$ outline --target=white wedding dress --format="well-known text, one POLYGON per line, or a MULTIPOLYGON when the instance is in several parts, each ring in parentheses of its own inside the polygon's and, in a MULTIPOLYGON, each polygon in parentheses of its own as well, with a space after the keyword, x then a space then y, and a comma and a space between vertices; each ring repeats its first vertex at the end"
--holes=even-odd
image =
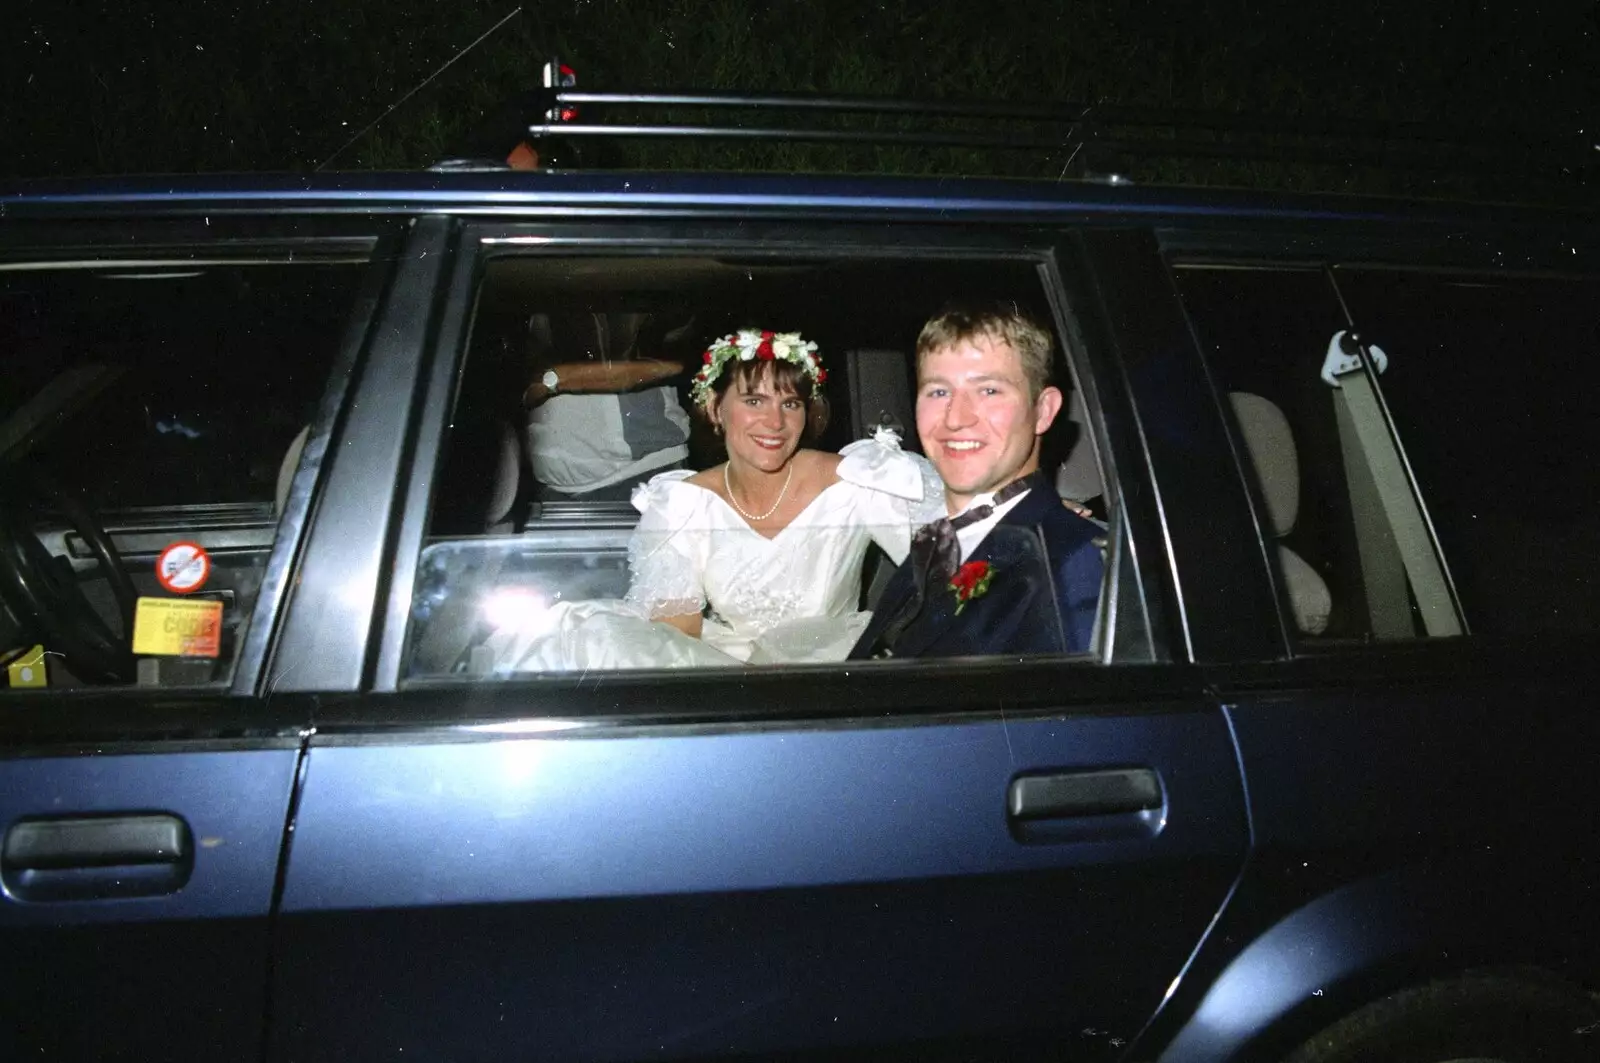
POLYGON ((692 472, 677 470, 660 474, 635 490, 632 501, 642 516, 629 544, 631 578, 627 599, 559 603, 538 626, 497 631, 488 642, 497 674, 621 669, 735 666, 745 663, 821 662, 845 659, 871 615, 858 609, 864 560, 870 543, 876 541, 896 564, 905 558, 914 529, 944 514, 942 484, 926 460, 902 451, 894 434, 883 430, 872 439, 852 443, 841 451, 837 482, 822 491, 788 526, 770 539, 757 532, 716 493, 687 481, 692 472), (695 639, 654 618, 704 613, 702 636, 695 639))

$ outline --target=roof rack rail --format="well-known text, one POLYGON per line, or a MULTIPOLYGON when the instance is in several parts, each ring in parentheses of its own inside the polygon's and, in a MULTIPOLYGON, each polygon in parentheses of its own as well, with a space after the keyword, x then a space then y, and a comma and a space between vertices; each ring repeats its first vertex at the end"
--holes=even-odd
POLYGON ((516 136, 535 142, 557 139, 569 144, 586 139, 722 140, 772 144, 801 142, 876 147, 966 148, 1068 155, 1066 177, 1113 169, 1132 159, 1231 160, 1443 172, 1466 176, 1507 175, 1584 182, 1594 173, 1598 146, 1585 143, 1578 131, 1567 133, 1508 127, 1471 129, 1430 123, 1236 113, 1194 109, 1166 109, 1098 103, 1031 103, 918 99, 797 93, 579 91, 572 71, 554 59, 545 68, 545 88, 520 95, 511 108, 521 114, 516 136), (618 111, 629 117, 665 113, 658 121, 578 121, 580 115, 598 114, 612 120, 618 111), (850 126, 849 120, 864 116, 895 119, 895 128, 850 126), (682 121, 685 109, 705 120, 682 121), (803 123, 773 124, 777 116, 803 123))

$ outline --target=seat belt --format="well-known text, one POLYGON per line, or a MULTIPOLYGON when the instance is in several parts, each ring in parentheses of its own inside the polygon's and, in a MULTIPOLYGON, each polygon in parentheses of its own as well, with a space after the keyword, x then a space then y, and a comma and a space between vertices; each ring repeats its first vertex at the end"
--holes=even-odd
POLYGON ((1373 376, 1364 369, 1359 336, 1343 329, 1333 335, 1320 374, 1333 391, 1338 430, 1348 483, 1373 636, 1382 639, 1409 638, 1415 635, 1407 592, 1415 599, 1428 637, 1460 635, 1463 631, 1450 583, 1395 438, 1387 423, 1372 380, 1387 368, 1388 356, 1377 346, 1366 346, 1373 376))

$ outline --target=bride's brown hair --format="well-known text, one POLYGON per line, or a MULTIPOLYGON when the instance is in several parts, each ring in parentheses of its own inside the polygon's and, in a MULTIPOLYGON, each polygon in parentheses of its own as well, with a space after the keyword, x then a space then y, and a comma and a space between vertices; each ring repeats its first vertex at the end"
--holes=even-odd
MULTIPOLYGON (((711 386, 718 406, 730 390, 745 393, 756 390, 763 382, 769 382, 776 394, 792 394, 801 399, 806 408, 806 423, 800 442, 809 443, 820 437, 829 423, 830 409, 827 399, 814 385, 811 377, 793 363, 775 358, 732 362, 711 386)), ((708 403, 705 408, 695 404, 691 410, 720 436, 720 427, 712 421, 708 403)))

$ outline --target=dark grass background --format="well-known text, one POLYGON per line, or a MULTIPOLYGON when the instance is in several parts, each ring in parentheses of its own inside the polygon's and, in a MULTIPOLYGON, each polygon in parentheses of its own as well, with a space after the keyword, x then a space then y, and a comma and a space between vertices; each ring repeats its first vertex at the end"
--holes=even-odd
MULTIPOLYGON (((542 61, 557 54, 579 70, 581 88, 778 90, 1197 108, 1288 116, 1422 121, 1483 131, 1493 152, 1514 156, 1531 137, 1571 147, 1576 172, 1594 164, 1600 62, 1600 13, 1592 0, 1385 3, 1374 0, 1157 4, 1131 0, 887 0, 867 4, 832 0, 527 0, 519 14, 336 157, 333 169, 413 169, 457 153, 490 107, 536 82, 542 61)), ((7 15, 0 50, 5 96, 0 125, 0 176, 311 169, 516 7, 512 0, 330 0, 100 4, 30 0, 7 15)), ((637 167, 992 174, 1055 178, 1067 171, 1068 153, 633 142, 608 148, 604 163, 637 167)), ((1388 167, 1135 158, 1094 161, 1140 181, 1429 194, 1545 195, 1524 182, 1401 172, 1388 167)), ((855 118, 855 127, 900 128, 897 118, 855 118)))

